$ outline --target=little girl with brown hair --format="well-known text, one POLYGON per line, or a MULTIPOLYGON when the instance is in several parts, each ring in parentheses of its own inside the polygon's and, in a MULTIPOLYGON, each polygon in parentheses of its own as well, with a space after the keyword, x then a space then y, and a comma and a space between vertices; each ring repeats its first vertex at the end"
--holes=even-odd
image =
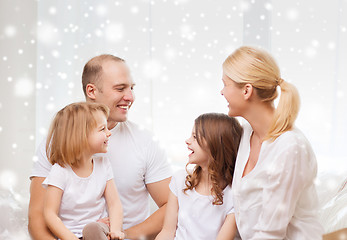
POLYGON ((236 119, 223 114, 210 113, 201 115, 195 120, 195 124, 190 138, 186 140, 187 148, 191 151, 188 164, 195 164, 195 168, 191 171, 186 168, 186 171, 178 172, 173 176, 170 185, 170 192, 164 224, 163 228, 155 240, 166 240, 170 239, 183 240, 194 239, 205 240, 218 239, 216 240, 233 239, 236 232, 231 186, 239 142, 242 134, 242 128, 236 119))

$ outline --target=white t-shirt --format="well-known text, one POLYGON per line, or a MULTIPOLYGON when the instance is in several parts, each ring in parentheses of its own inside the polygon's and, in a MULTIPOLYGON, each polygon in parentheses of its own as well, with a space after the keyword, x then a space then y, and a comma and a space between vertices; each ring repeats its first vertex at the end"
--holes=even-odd
POLYGON ((223 205, 213 205, 213 196, 202 195, 194 190, 188 190, 184 193, 186 172, 183 170, 174 174, 170 183, 170 191, 177 197, 179 206, 178 215, 178 219, 175 240, 209 240, 216 239, 217 235, 225 220, 228 214, 234 213, 232 191, 230 186, 226 187, 223 192, 223 205))
MULTIPOLYGON (((105 154, 99 154, 107 157, 110 161, 112 168, 116 185, 119 193, 123 208, 124 217, 123 228, 126 229, 142 222, 149 216, 149 195, 146 188, 146 184, 157 182, 165 179, 171 177, 172 173, 164 149, 160 148, 158 142, 154 141, 152 136, 148 131, 140 129, 136 124, 128 121, 118 123, 114 128, 110 130, 112 134, 108 143, 108 152, 105 154)), ((50 171, 51 165, 47 159, 45 151, 45 141, 43 141, 37 151, 38 162, 35 162, 31 177, 46 177, 50 171)))
POLYGON ((93 157, 93 170, 90 176, 83 178, 76 175, 69 165, 64 168, 57 164, 53 165, 49 174, 43 183, 43 186, 51 185, 59 188, 64 191, 63 194, 58 215, 66 227, 78 237, 82 237, 82 231, 85 225, 91 222, 95 222, 102 217, 107 217, 107 207, 104 193, 107 181, 112 179, 113 176, 110 164, 107 158, 99 157, 93 157))
POLYGON ((244 132, 240 143, 232 185, 234 197, 235 216, 239 232, 242 239, 292 239, 296 240, 305 239, 322 239, 323 230, 318 220, 318 201, 314 182, 317 170, 317 165, 315 156, 308 141, 300 131, 296 129, 284 133, 273 142, 266 141, 262 145, 257 163, 253 170, 244 177, 242 175, 250 154, 250 138, 253 131, 248 122, 244 127, 244 132))

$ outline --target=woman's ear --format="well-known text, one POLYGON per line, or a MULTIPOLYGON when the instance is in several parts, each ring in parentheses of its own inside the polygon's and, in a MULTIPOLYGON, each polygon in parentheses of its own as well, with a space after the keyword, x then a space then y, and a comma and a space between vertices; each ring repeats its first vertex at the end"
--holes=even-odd
POLYGON ((90 100, 95 100, 96 98, 96 93, 97 89, 95 85, 91 83, 89 83, 88 85, 87 83, 86 90, 86 94, 87 98, 92 99, 90 100))
POLYGON ((245 84, 243 88, 243 95, 245 100, 251 99, 249 98, 251 97, 253 93, 253 89, 254 90, 252 85, 250 84, 245 84))

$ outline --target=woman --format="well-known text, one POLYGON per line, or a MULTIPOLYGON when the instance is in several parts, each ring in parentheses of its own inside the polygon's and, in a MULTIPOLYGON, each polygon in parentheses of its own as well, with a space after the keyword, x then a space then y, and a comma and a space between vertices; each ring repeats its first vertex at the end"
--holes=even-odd
POLYGON ((316 159, 309 143, 304 136, 294 125, 299 109, 299 96, 295 87, 281 78, 279 69, 273 58, 265 51, 251 47, 241 47, 229 56, 223 64, 223 79, 224 87, 221 92, 228 102, 229 106, 229 116, 240 116, 249 122, 244 127, 244 132, 240 143, 232 186, 234 197, 235 216, 238 229, 242 239, 321 239, 323 230, 316 217, 318 202, 314 182, 317 170, 316 159), (282 91, 277 109, 273 104, 278 95, 277 86, 282 91))

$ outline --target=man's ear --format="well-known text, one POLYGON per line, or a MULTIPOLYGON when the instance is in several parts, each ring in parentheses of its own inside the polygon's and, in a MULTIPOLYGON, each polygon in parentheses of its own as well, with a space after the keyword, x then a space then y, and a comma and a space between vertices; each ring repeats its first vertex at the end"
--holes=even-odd
POLYGON ((94 100, 96 99, 96 93, 97 89, 95 85, 91 83, 89 83, 88 85, 87 83, 86 90, 86 96, 91 99, 94 100))
POLYGON ((245 84, 243 88, 243 95, 245 100, 251 99, 249 98, 252 96, 254 89, 252 85, 250 84, 245 84))

